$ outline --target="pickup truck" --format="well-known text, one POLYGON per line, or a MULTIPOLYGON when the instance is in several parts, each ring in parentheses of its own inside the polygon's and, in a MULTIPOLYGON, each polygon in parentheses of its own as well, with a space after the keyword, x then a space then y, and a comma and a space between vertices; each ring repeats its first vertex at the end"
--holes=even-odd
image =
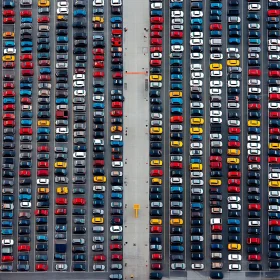
POLYGON ((57 110, 56 113, 56 118, 59 119, 68 119, 68 110, 57 110))

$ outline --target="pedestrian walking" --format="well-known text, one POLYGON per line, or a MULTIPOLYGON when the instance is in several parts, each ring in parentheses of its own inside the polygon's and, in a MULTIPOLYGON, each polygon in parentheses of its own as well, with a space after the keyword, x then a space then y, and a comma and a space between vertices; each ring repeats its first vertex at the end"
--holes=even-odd
POLYGON ((126 32, 129 30, 125 27, 124 30, 126 32))

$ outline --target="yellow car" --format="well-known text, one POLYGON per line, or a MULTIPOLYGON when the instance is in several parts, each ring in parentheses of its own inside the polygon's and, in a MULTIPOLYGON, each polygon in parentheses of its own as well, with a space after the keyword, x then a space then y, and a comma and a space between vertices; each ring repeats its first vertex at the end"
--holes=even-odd
POLYGON ((182 225, 183 223, 183 219, 171 219, 170 222, 171 225, 182 225))
POLYGON ((95 224, 103 224, 104 223, 104 219, 101 217, 93 217, 92 219, 92 223, 95 224))
POLYGON ((269 149, 280 149, 280 143, 269 143, 269 149))
POLYGON ((194 125, 199 125, 200 123, 200 125, 204 124, 204 119, 202 118, 191 118, 191 124, 194 125))
POLYGON ((269 187, 280 187, 280 181, 269 181, 269 187))
POLYGON ((151 160, 150 165, 153 166, 162 166, 162 160, 151 160))
POLYGON ((37 190, 39 194, 48 194, 49 192, 49 188, 38 188, 37 190))
POLYGON ((162 179, 158 178, 152 178, 151 182, 153 186, 154 185, 161 185, 162 183, 162 179))
POLYGON ((162 81, 162 76, 160 75, 150 75, 150 81, 162 81))
POLYGON ((111 128, 111 132, 122 132, 122 130, 123 130, 121 126, 112 126, 111 128))
POLYGON ((15 56, 11 55, 6 55, 2 57, 2 60, 5 62, 14 62, 15 60, 15 56))
POLYGON ((202 164, 192 163, 191 163, 189 167, 189 170, 194 171, 202 171, 203 169, 203 165, 202 164))
POLYGON ((212 186, 221 186, 222 185, 222 181, 218 179, 210 179, 209 181, 209 185, 212 186))
POLYGON ((259 127, 260 125, 260 121, 256 120, 249 120, 248 122, 248 126, 251 127, 259 127))
POLYGON ((240 61, 238 60, 227 60, 227 66, 240 66, 240 61))
POLYGON ((230 243, 229 245, 228 243, 228 250, 233 251, 240 251, 241 249, 241 244, 230 243))
POLYGON ((162 224, 162 220, 160 219, 151 219, 150 222, 151 225, 161 225, 162 224))
POLYGON ((239 158, 227 158, 227 163, 230 164, 239 164, 240 162, 239 158))
POLYGON ((55 168, 67 168, 67 163, 65 162, 55 162, 55 168))
POLYGON ((160 127, 151 127, 150 130, 150 134, 162 134, 162 128, 160 127))
POLYGON ((214 64, 210 64, 210 70, 222 70, 222 64, 216 63, 212 63, 214 64))
POLYGON ((93 181, 96 183, 105 183, 106 181, 106 176, 94 176, 93 181))
POLYGON ((67 194, 68 194, 68 187, 57 187, 56 191, 57 193, 58 194, 62 194, 60 195, 67 194))
POLYGON ((182 97, 182 92, 180 91, 176 92, 171 92, 169 93, 170 97, 182 97))
POLYGON ((170 144, 171 147, 182 147, 183 146, 183 142, 181 141, 171 141, 170 144))
POLYGON ((46 0, 39 0, 38 3, 38 7, 49 7, 50 5, 50 1, 46 0))
POLYGON ((190 134, 202 134, 203 133, 203 129, 198 127, 191 127, 190 130, 190 134))
POLYGON ((68 17, 64 15, 57 15, 57 20, 60 21, 64 21, 68 20, 68 17))
POLYGON ((38 122, 38 126, 41 127, 51 126, 50 125, 50 121, 48 120, 39 120, 38 122))
POLYGON ((3 34, 3 38, 14 38, 15 34, 14 32, 4 32, 3 34))
POLYGON ((99 16, 95 16, 93 17, 92 18, 92 22, 99 23, 104 23, 104 18, 99 16))
POLYGON ((227 151, 227 155, 240 155, 240 150, 238 149, 228 149, 227 151))

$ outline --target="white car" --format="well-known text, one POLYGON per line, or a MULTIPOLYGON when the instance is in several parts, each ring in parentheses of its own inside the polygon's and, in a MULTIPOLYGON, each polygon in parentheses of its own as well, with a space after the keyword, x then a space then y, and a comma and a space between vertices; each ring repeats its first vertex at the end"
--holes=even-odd
POLYGON ((222 123, 222 118, 221 118, 213 117, 215 118, 210 118, 210 123, 222 123))
POLYGON ((175 11, 171 11, 171 17, 174 18, 183 18, 184 14, 182 11, 177 10, 175 11))
POLYGON ((275 46, 279 46, 280 44, 280 39, 269 39, 268 42, 269 47, 270 46, 274 45, 275 46))
POLYGON ((248 221, 248 226, 258 226, 258 228, 261 224, 261 222, 257 220, 251 220, 253 221, 248 221))
POLYGON ((249 164, 248 166, 248 170, 252 170, 252 171, 256 170, 257 171, 261 170, 261 165, 257 164, 249 164))
POLYGON ((271 52, 279 52, 280 51, 280 47, 279 46, 271 45, 273 46, 268 46, 268 51, 271 52))
POLYGON ((49 183, 49 179, 41 178, 42 179, 37 179, 37 184, 40 185, 48 185, 49 183))
POLYGON ((257 88, 253 87, 255 88, 249 88, 248 92, 254 94, 260 94, 261 92, 261 88, 257 88))
POLYGON ((122 177, 123 175, 124 174, 120 171, 111 171, 111 173, 110 173, 112 177, 122 177))
POLYGON ((197 263, 195 264, 191 264, 191 268, 194 270, 200 270, 204 269, 204 264, 201 264, 197 263))
POLYGON ((260 28, 260 24, 256 23, 249 23, 248 25, 248 29, 259 30, 260 28))
POLYGON ((280 212, 280 206, 276 205, 269 205, 268 207, 268 211, 271 212, 280 212))
POLYGON ((210 140, 222 140, 222 134, 210 134, 210 140))
POLYGON ((191 149, 203 149, 203 144, 199 142, 193 142, 195 143, 191 143, 190 146, 191 149))
POLYGON ((241 261, 242 258, 240 254, 229 254, 228 256, 228 260, 233 261, 241 261))
POLYGON ((57 2, 57 7, 60 8, 66 7, 66 9, 69 5, 70 4, 66 1, 59 1, 61 2, 57 2))
POLYGON ((210 87, 221 88, 223 86, 223 82, 222 81, 214 80, 215 81, 210 81, 210 87))
POLYGON ((248 135, 247 140, 250 141, 255 141, 259 142, 260 140, 260 135, 248 135))
POLYGON ((249 79, 248 81, 248 85, 254 85, 257 86, 255 85, 259 86, 261 83, 261 81, 257 79, 249 79))
POLYGON ((269 92, 276 93, 280 93, 280 87, 269 87, 268 90, 269 92))
POLYGON ((248 59, 258 59, 260 57, 258 53, 248 53, 248 59))
POLYGON ((156 53, 158 52, 154 53, 151 53, 151 59, 161 59, 162 58, 162 54, 160 53, 156 53))
POLYGON ((223 54, 217 53, 213 53, 210 55, 210 59, 213 60, 222 60, 223 58, 223 54))
POLYGON ((229 270, 232 271, 240 271, 241 269, 241 265, 239 264, 229 264, 229 270))
POLYGON ((56 264, 55 267, 56 271, 66 271, 68 267, 67 264, 59 263, 61 264, 56 264))
POLYGON ((203 178, 203 172, 195 171, 193 172, 191 172, 191 178, 203 178))
POLYGON ((268 57, 269 60, 280 60, 280 55, 276 54, 270 54, 268 57))
POLYGON ((74 95, 77 96, 82 97, 86 96, 86 90, 74 90, 74 95))
POLYGON ((261 153, 261 151, 259 150, 253 149, 251 149, 247 151, 247 153, 249 156, 253 155, 251 156, 256 155, 260 155, 261 153))
POLYGON ((259 4, 254 4, 256 3, 252 4, 248 4, 248 10, 251 11, 259 11, 261 9, 261 5, 259 4))
POLYGON ((204 181, 200 179, 192 179, 191 181, 191 185, 194 186, 203 186, 204 185, 204 181))
POLYGON ((269 197, 280 197, 280 191, 269 191, 269 197))
POLYGON ((279 180, 280 178, 280 173, 269 173, 268 178, 270 180, 279 180))
POLYGON ((184 47, 180 45, 172 45, 171 47, 171 51, 174 52, 183 52, 184 51, 184 47))
POLYGON ((171 30, 174 31, 183 31, 184 29, 183 25, 171 25, 171 30))
POLYGON ((81 80, 77 80, 79 81, 74 81, 73 84, 74 87, 84 87, 85 86, 85 82, 81 80))
POLYGON ((26 208, 30 209, 31 207, 31 202, 20 202, 20 208, 26 208))
POLYGON ((59 134, 68 134, 69 132, 69 128, 67 127, 60 127, 56 128, 56 133, 59 134))
POLYGON ((204 74, 201 72, 192 72, 191 75, 191 79, 200 79, 204 78, 204 74))
POLYGON ((86 153, 84 152, 76 152, 74 153, 73 154, 73 158, 82 159, 86 158, 86 153))
POLYGON ((83 74, 77 74, 73 75, 73 80, 85 80, 85 75, 83 74))
POLYGON ((111 141, 122 141, 122 135, 112 135, 110 138, 111 141))
POLYGON ((201 87, 203 84, 204 83, 200 80, 190 80, 190 86, 194 86, 201 87))
POLYGON ((203 54, 201 53, 190 53, 190 59, 196 60, 195 59, 197 60, 198 59, 203 59, 203 54))
POLYGON ((239 17, 234 16, 230 16, 229 18, 228 16, 228 23, 240 23, 241 22, 241 18, 239 17))
POLYGON ((203 45, 203 40, 201 39, 191 39, 190 41, 190 45, 194 45, 199 46, 203 45))
POLYGON ((111 6, 121 6, 122 4, 122 0, 111 0, 111 6))
POLYGON ((247 145, 247 149, 261 149, 261 144, 259 143, 248 143, 247 145))
POLYGON ((158 120, 162 119, 163 115, 160 113, 151 113, 151 118, 154 119, 158 120))
POLYGON ((189 156, 202 156, 203 155, 203 151, 201 150, 190 150, 189 154, 191 155, 189 156))
POLYGON ((204 104, 200 102, 195 102, 191 103, 191 108, 194 109, 200 109, 204 108, 204 104))
POLYGON ((98 186, 93 186, 93 191, 101 192, 105 192, 106 189, 105 186, 97 185, 98 186))
POLYGON ((104 100, 104 96, 100 95, 93 95, 93 101, 96 102, 103 102, 104 100))
POLYGON ((93 0, 93 6, 98 6, 99 7, 104 6, 104 0, 93 0))
POLYGON ((111 226, 110 228, 110 232, 113 233, 121 233, 122 231, 122 226, 111 226))
POLYGON ((215 102, 211 102, 210 104, 210 108, 213 109, 218 109, 222 107, 221 104, 222 103, 215 102))
POLYGON ((241 205, 239 204, 232 203, 228 204, 228 210, 239 210, 237 211, 241 210, 241 205))
POLYGON ((218 110, 210 110, 210 117, 221 117, 222 115, 222 111, 218 110))
POLYGON ((222 71, 214 70, 216 71, 211 71, 210 73, 211 77, 222 77, 223 73, 222 71))
POLYGON ((229 196, 227 199, 228 203, 234 203, 232 202, 239 203, 240 203, 241 200, 239 196, 229 196))
POLYGON ((240 51, 236 48, 227 48, 227 53, 231 53, 232 52, 237 53, 240 51))
POLYGON ((112 161, 112 167, 116 168, 120 168, 123 167, 123 162, 121 161, 112 161))
POLYGON ((150 82, 150 88, 161 88, 162 86, 162 82, 150 82))
POLYGON ((96 146, 104 146, 104 140, 102 139, 93 139, 93 145, 96 146))
POLYGON ((202 71, 202 65, 200 64, 191 64, 191 70, 194 71, 202 71))
POLYGON ((183 18, 173 18, 171 21, 172 24, 178 24, 182 25, 184 22, 183 18))
POLYGON ((171 177, 170 179, 170 183, 173 184, 182 184, 182 180, 183 182, 182 178, 176 177, 171 177))
POLYGON ((228 85, 226 86, 231 87, 240 87, 240 81, 236 80, 229 80, 228 83, 228 85))
POLYGON ((280 103, 273 102, 269 102, 271 103, 268 103, 268 108, 271 109, 280 109, 280 103))
POLYGON ((203 12, 201 11, 191 11, 191 16, 192 18, 196 18, 203 17, 203 12))
POLYGON ((203 32, 191 32, 190 34, 190 38, 193 39, 202 39, 203 37, 203 32))
POLYGON ((209 92, 211 96, 212 95, 221 95, 222 93, 221 89, 217 88, 210 88, 209 92))
POLYGON ((13 245, 14 245, 14 240, 12 239, 3 239, 2 241, 2 245, 6 246, 13 245))
POLYGON ((162 3, 158 2, 154 3, 151 3, 151 9, 162 9, 162 3))
POLYGON ((5 47, 4 52, 5 55, 10 54, 16 54, 16 48, 6 48, 5 47))
POLYGON ((69 11, 69 10, 70 9, 66 8, 62 7, 64 8, 58 8, 57 10, 57 14, 60 15, 68 15, 69 11))
POLYGON ((210 221, 210 225, 222 224, 222 219, 220 218, 211 218, 210 221))

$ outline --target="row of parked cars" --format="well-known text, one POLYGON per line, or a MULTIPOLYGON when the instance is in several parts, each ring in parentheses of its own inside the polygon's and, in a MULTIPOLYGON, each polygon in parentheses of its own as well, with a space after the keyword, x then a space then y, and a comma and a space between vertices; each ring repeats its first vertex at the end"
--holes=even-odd
POLYGON ((270 0, 268 3, 267 19, 268 49, 267 55, 268 63, 268 113, 268 122, 269 126, 268 131, 269 135, 268 154, 268 189, 269 187, 268 196, 268 245, 268 265, 270 269, 280 269, 279 253, 280 247, 280 225, 279 221, 280 215, 280 192, 277 190, 280 186, 280 151, 279 153, 280 145, 280 111, 279 113, 280 105, 279 101, 280 99, 280 89, 279 85, 280 69, 279 59, 280 47, 280 25, 279 21, 280 9, 280 3, 270 0))

